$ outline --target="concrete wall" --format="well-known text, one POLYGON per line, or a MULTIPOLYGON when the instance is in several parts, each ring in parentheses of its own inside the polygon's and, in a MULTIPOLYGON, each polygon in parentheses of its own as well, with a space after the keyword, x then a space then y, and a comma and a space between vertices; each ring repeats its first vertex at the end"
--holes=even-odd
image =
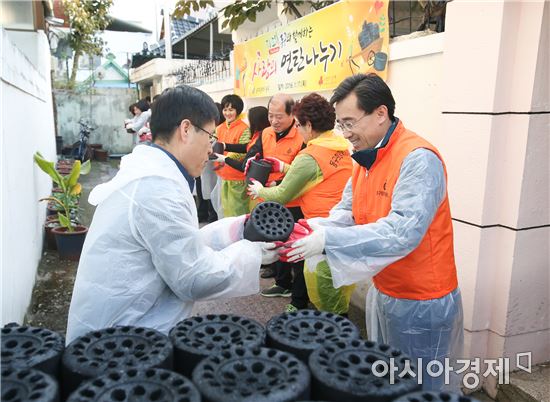
MULTIPOLYGON (((516 362, 515 355, 520 352, 532 352, 533 364, 550 360, 549 272, 550 260, 547 247, 550 242, 549 191, 549 166, 548 161, 550 118, 549 55, 550 3, 542 1, 525 2, 488 2, 484 3, 454 2, 448 4, 447 9, 442 108, 443 129, 447 140, 442 143, 450 178, 449 191, 455 223, 455 248, 464 302, 466 351, 470 357, 493 358, 510 357, 512 370, 516 362), (481 31, 463 28, 466 20, 469 26, 484 26, 481 31)), ((495 394, 495 378, 490 377, 484 386, 491 395, 495 394)))
POLYGON ((42 250, 43 232, 42 225, 45 219, 46 207, 45 203, 39 203, 38 199, 48 196, 51 190, 51 180, 34 164, 32 156, 38 150, 48 159, 55 160, 55 138, 51 92, 49 46, 45 35, 42 31, 34 32, 18 32, 6 31, 2 29, 0 33, 2 64, 0 72, 2 97, 0 118, 2 129, 0 144, 2 166, 1 181, 1 194, 2 214, 1 218, 2 304, 1 325, 10 322, 22 322, 31 297, 35 279, 36 271, 42 250))
POLYGON ((62 136, 65 147, 79 140, 79 126, 78 121, 82 118, 89 121, 95 129, 90 136, 90 143, 103 143, 103 148, 112 153, 129 153, 133 148, 132 135, 128 134, 123 126, 124 120, 131 117, 127 107, 138 99, 136 89, 114 88, 94 88, 91 93, 62 90, 54 90, 57 109, 57 125, 58 135, 62 136))

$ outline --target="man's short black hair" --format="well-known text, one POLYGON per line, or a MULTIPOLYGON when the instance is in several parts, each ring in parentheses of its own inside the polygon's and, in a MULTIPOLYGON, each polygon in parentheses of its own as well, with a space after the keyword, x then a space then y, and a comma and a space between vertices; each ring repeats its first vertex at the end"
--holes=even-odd
POLYGON ((393 121, 394 119, 395 101, 390 89, 384 81, 374 72, 369 74, 359 74, 351 76, 342 81, 335 90, 330 100, 331 105, 340 102, 353 92, 357 96, 358 102, 358 107, 367 113, 371 113, 377 108, 382 105, 387 106, 389 118, 393 121))
POLYGON ((204 92, 196 88, 184 85, 171 88, 165 89, 153 104, 150 124, 153 140, 160 138, 169 143, 176 129, 184 119, 190 120, 192 124, 202 128, 207 124, 211 122, 215 122, 218 115, 218 110, 212 99, 204 92))
POLYGON ((234 94, 231 94, 224 96, 221 101, 222 108, 225 108, 229 106, 236 109, 237 113, 237 116, 243 112, 244 106, 243 100, 238 95, 234 94))

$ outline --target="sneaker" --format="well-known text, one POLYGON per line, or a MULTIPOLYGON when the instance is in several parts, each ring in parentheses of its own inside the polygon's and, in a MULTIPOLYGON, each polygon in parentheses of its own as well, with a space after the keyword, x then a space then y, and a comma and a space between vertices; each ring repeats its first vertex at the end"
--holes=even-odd
POLYGON ((293 305, 291 304, 287 304, 285 307, 284 312, 289 313, 293 313, 298 311, 299 309, 293 305))
POLYGON ((275 273, 273 269, 271 268, 264 268, 261 273, 260 276, 262 278, 267 279, 265 278, 270 278, 275 277, 275 273))
POLYGON ((275 284, 274 285, 261 291, 260 294, 265 297, 291 297, 291 291, 275 284))

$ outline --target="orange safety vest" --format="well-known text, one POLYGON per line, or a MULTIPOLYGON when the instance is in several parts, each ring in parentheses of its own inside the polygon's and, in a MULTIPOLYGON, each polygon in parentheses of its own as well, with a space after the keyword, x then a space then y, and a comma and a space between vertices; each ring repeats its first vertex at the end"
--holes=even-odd
MULTIPOLYGON (((408 255, 385 268, 372 279, 378 290, 392 297, 416 300, 425 300, 443 297, 458 287, 453 247, 453 232, 448 198, 446 194, 419 246, 408 255)), ((352 211, 356 224, 369 224, 387 216, 390 211, 394 188, 398 179, 403 160, 416 148, 425 148, 435 153, 442 162, 442 158, 434 146, 416 134, 404 128, 403 124, 399 122, 385 147, 378 150, 377 158, 369 170, 357 164, 353 166, 352 185, 353 196, 352 211)), ((443 164, 446 179, 446 170, 443 164)))
POLYGON ((330 209, 341 200, 343 190, 352 173, 352 159, 348 151, 338 151, 321 146, 313 144, 301 151, 300 154, 307 154, 313 157, 319 166, 323 176, 323 181, 319 183, 305 193, 299 198, 301 210, 304 215, 305 219, 316 217, 328 217, 330 209))
MULTIPOLYGON (((218 137, 218 141, 233 144, 238 144, 243 132, 249 127, 241 118, 233 122, 228 124, 225 122, 221 123, 216 129, 216 133, 218 137)), ((228 165, 224 165, 221 169, 215 171, 217 175, 224 180, 240 181, 244 181, 245 177, 244 173, 228 165)), ((223 155, 227 155, 226 150, 223 155)))
MULTIPOLYGON (((303 144, 303 137, 298 133, 297 129, 294 125, 287 135, 278 141, 276 139, 276 134, 272 127, 265 128, 262 133, 262 141, 263 157, 273 157, 278 159, 287 164, 291 164, 297 154, 301 151, 303 144)), ((284 176, 284 173, 280 172, 272 172, 268 178, 268 182, 281 180, 284 176)), ((286 204, 287 207, 295 207, 300 205, 299 200, 295 199, 286 204)))

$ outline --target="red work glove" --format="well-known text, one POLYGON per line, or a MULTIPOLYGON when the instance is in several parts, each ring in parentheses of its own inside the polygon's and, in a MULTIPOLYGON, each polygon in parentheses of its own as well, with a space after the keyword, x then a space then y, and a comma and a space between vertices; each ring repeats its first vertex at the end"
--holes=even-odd
POLYGON ((276 158, 272 157, 266 157, 263 159, 272 165, 272 172, 282 172, 284 171, 285 163, 282 161, 276 158))
POLYGON ((253 157, 249 158, 246 162, 244 172, 245 176, 249 168, 251 161, 254 160, 258 161, 262 158, 260 158, 260 153, 255 153, 257 154, 253 157))
POLYGON ((311 234, 312 230, 311 228, 305 219, 300 219, 296 224, 295 222, 294 228, 289 238, 286 242, 274 242, 279 248, 280 261, 287 262, 288 258, 287 254, 291 249, 291 245, 296 241, 311 234))

